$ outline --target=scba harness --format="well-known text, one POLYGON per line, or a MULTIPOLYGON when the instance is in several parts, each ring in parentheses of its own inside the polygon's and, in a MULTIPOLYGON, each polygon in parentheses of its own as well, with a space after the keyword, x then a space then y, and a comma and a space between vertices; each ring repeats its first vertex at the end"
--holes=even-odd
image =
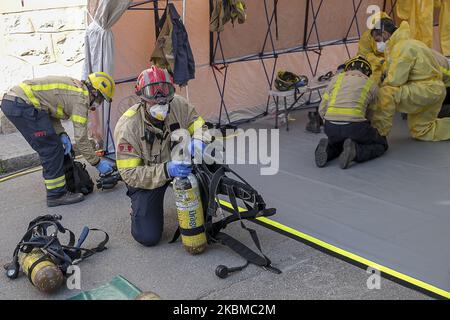
POLYGON ((171 242, 175 242, 181 234, 190 236, 205 232, 208 244, 218 243, 226 246, 246 260, 245 264, 239 267, 231 268, 221 265, 216 268, 216 275, 221 278, 226 278, 230 273, 243 270, 250 264, 254 264, 274 273, 281 274, 280 270, 272 266, 271 260, 263 253, 259 239, 255 230, 250 228, 245 225, 244 220, 254 220, 260 217, 268 217, 272 216, 276 213, 276 209, 268 209, 261 195, 249 184, 240 176, 226 165, 208 165, 203 163, 194 165, 193 172, 199 182, 200 188, 201 201, 204 207, 205 225, 197 228, 186 230, 177 230, 171 242), (242 228, 248 231, 259 253, 253 250, 228 234, 222 231, 231 223, 239 221, 242 228), (238 179, 233 179, 227 176, 226 173, 234 175, 238 179), (232 214, 225 216, 222 211, 224 210, 232 214), (218 216, 217 211, 222 212, 222 217, 218 216), (239 207, 238 200, 244 207, 239 207), (225 199, 229 199, 228 203, 225 199))
POLYGON ((75 244, 75 234, 70 230, 62 226, 60 222, 62 218, 60 215, 45 215, 38 217, 30 222, 26 232, 15 248, 12 262, 5 266, 8 278, 15 279, 18 277, 20 268, 19 261, 19 253, 28 254, 37 249, 42 251, 42 257, 33 263, 25 272, 31 281, 32 272, 34 267, 43 261, 50 261, 60 269, 65 276, 69 266, 77 264, 96 253, 104 251, 109 240, 109 235, 105 232, 99 229, 91 229, 84 227, 77 242, 75 244), (105 233, 105 238, 94 248, 89 249, 81 247, 91 230, 105 233), (69 242, 65 245, 61 244, 59 237, 59 233, 66 234, 66 231, 69 235, 69 242))

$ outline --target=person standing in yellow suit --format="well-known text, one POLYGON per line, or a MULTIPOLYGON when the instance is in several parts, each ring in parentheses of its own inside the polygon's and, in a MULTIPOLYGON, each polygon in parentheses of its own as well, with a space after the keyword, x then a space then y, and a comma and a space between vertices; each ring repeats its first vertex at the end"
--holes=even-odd
POLYGON ((425 43, 428 47, 433 48, 434 15, 434 8, 440 8, 439 26, 440 42, 442 53, 446 56, 450 56, 450 0, 397 0, 396 9, 397 16, 401 19, 409 22, 411 29, 411 34, 412 38, 419 40, 425 43))
POLYGON ((361 37, 358 46, 358 56, 364 56, 370 64, 372 69, 372 74, 371 78, 377 83, 379 83, 381 79, 383 71, 383 66, 385 59, 385 44, 383 40, 382 32, 380 28, 381 24, 381 21, 384 21, 384 25, 386 25, 388 20, 392 22, 392 26, 395 27, 394 23, 391 19, 388 14, 384 12, 380 12, 374 16, 372 23, 375 28, 366 30, 361 37))
POLYGON ((439 65, 431 50, 423 42, 411 39, 409 24, 405 20, 396 31, 388 38, 386 48, 386 67, 387 73, 379 92, 379 102, 374 114, 372 124, 382 136, 388 136, 391 130, 396 111, 408 114, 408 127, 413 138, 424 141, 437 141, 450 140, 450 118, 437 119, 446 95, 446 90, 439 65))

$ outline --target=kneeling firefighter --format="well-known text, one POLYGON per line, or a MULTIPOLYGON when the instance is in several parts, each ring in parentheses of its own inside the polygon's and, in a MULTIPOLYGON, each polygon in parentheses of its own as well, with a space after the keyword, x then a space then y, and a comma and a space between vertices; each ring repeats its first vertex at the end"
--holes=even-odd
MULTIPOLYGON (((172 77, 167 70, 153 66, 139 74, 136 84, 136 94, 141 97, 141 101, 127 110, 117 123, 114 135, 117 146, 116 151, 116 163, 120 174, 128 189, 127 195, 130 197, 132 210, 131 217, 131 232, 134 239, 145 246, 154 246, 159 242, 163 229, 163 202, 166 189, 174 178, 186 178, 191 174, 192 168, 191 163, 177 161, 172 159, 171 154, 175 147, 172 141, 172 134, 179 129, 184 129, 194 136, 190 143, 189 150, 192 154, 196 150, 204 150, 206 144, 202 141, 205 122, 202 117, 198 115, 193 106, 186 101, 183 97, 176 95, 172 77)), ((192 188, 182 184, 176 183, 175 188, 181 188, 180 192, 192 188)), ((196 226, 202 225, 199 219, 196 226)), ((204 237, 202 242, 207 243, 204 237)))
POLYGON ((165 192, 172 179, 179 222, 179 227, 173 238, 172 243, 181 235, 183 244, 189 253, 196 254, 203 252, 207 243, 222 243, 247 260, 246 264, 238 268, 217 267, 216 274, 222 278, 226 277, 229 273, 243 269, 251 263, 277 273, 281 271, 271 266, 271 261, 263 254, 255 231, 242 224, 242 219, 253 219, 263 216, 275 215, 276 209, 267 209, 263 200, 256 191, 238 176, 240 182, 226 177, 226 172, 235 173, 225 165, 214 165, 208 166, 203 162, 191 164, 190 158, 199 154, 204 155, 206 146, 211 140, 205 122, 185 99, 175 94, 171 75, 165 70, 154 66, 140 73, 136 85, 136 92, 141 98, 141 102, 128 109, 118 122, 115 131, 117 167, 123 180, 127 186, 132 208, 131 219, 131 233, 135 240, 146 246, 155 246, 160 240, 163 229, 163 205, 165 192), (259 254, 221 231, 227 225, 238 220, 251 235, 259 254), (187 147, 189 162, 178 161, 173 159, 177 154, 178 146, 171 142, 178 141, 177 136, 181 129, 187 129, 188 134, 193 137, 187 147), (232 215, 213 222, 218 207, 230 211, 232 215), (229 206, 216 202, 220 194, 227 196, 230 202, 229 206), (242 200, 247 207, 247 211, 238 210, 237 199, 242 200))
POLYGON ((388 149, 387 138, 381 136, 376 129, 371 126, 370 120, 379 87, 370 77, 372 73, 370 64, 363 56, 358 56, 346 62, 344 72, 333 78, 326 90, 319 108, 320 116, 325 120, 325 131, 327 138, 322 139, 316 149, 315 154, 316 165, 321 168, 325 166, 330 161, 339 157, 341 169, 347 169, 354 161, 360 163, 374 159, 383 155, 388 149))
POLYGON ((73 123, 75 139, 79 150, 86 160, 103 175, 113 170, 108 161, 100 159, 95 153, 91 144, 88 139, 88 110, 95 111, 97 106, 101 105, 104 100, 111 101, 115 91, 115 83, 111 76, 103 72, 96 72, 89 75, 87 80, 82 81, 68 77, 52 76, 27 80, 12 88, 2 99, 1 108, 6 117, 12 122, 30 145, 39 155, 43 169, 43 174, 47 195, 47 205, 51 207, 76 203, 83 200, 83 195, 79 193, 72 193, 67 190, 64 168, 64 155, 70 154, 72 147, 71 142, 60 121, 70 119, 73 123))

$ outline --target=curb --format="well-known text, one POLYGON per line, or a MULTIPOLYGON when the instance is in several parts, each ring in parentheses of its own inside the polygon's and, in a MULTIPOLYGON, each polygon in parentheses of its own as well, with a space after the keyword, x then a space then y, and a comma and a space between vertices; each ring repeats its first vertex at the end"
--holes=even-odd
POLYGON ((41 163, 38 154, 34 152, 29 154, 23 155, 17 157, 5 159, 0 159, 0 176, 4 174, 9 174, 21 170, 29 168, 39 166, 41 163))

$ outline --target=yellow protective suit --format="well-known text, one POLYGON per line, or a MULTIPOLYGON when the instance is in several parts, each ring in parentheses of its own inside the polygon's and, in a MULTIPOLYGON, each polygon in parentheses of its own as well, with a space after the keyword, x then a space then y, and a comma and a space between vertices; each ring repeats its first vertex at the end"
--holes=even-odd
POLYGON ((439 25, 440 41, 442 52, 445 56, 450 56, 450 0, 440 0, 440 20, 439 25))
POLYGON ((396 8, 396 15, 402 20, 408 20, 410 16, 412 7, 412 1, 416 1, 414 0, 397 0, 395 10, 396 8))
MULTIPOLYGON (((371 34, 372 29, 367 29, 363 34, 360 39, 358 46, 358 55, 364 56, 368 61, 371 65, 372 71, 372 78, 376 83, 380 82, 383 70, 383 63, 385 59, 385 54, 378 51, 376 42, 371 34)), ((378 22, 382 18, 390 18, 388 14, 384 12, 382 12, 374 17, 374 24, 378 22)))
POLYGON ((439 23, 440 43, 442 49, 442 53, 448 57, 450 54, 450 0, 398 0, 396 6, 396 12, 398 17, 403 20, 407 20, 410 24, 412 38, 419 40, 425 43, 428 47, 433 48, 434 17, 434 8, 440 8, 440 19, 439 23))
POLYGON ((430 49, 420 41, 411 39, 409 23, 403 22, 387 43, 386 59, 387 76, 382 85, 379 92, 379 102, 374 114, 372 124, 382 136, 387 136, 391 130, 394 116, 396 111, 408 114, 408 125, 412 137, 419 140, 428 141, 435 141, 450 140, 450 118, 437 119, 446 95, 446 91, 439 66, 430 49))

